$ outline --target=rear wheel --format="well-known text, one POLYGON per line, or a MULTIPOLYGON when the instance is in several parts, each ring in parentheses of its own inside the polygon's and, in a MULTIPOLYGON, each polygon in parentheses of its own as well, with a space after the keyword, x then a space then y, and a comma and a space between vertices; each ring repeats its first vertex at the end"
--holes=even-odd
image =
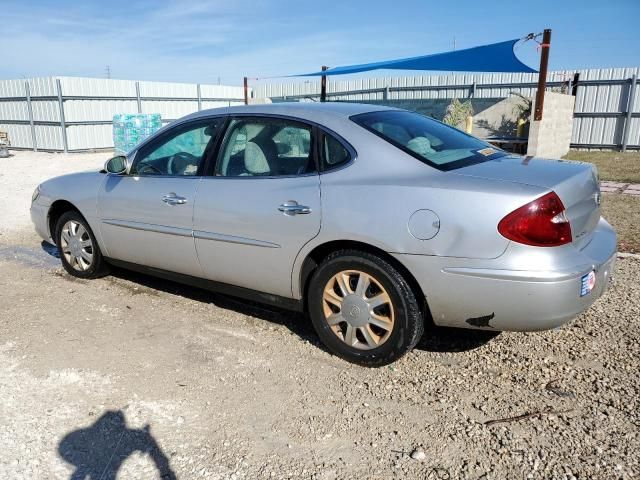
POLYGON ((102 255, 93 233, 84 218, 76 211, 67 211, 57 220, 55 238, 63 267, 69 274, 81 278, 96 278, 107 274, 107 265, 102 255))
POLYGON ((314 326, 323 343, 335 354, 349 361, 367 366, 381 366, 393 362, 409 351, 417 344, 424 330, 423 314, 414 292, 398 270, 386 260, 368 253, 354 250, 342 250, 329 255, 314 272, 308 290, 309 312, 314 326))

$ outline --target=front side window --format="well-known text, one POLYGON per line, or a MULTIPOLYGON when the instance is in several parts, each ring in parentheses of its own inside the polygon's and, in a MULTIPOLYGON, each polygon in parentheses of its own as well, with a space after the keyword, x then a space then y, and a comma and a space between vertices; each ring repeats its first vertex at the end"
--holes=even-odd
POLYGON ((188 176, 197 175, 200 167, 213 147, 217 131, 223 119, 211 119, 206 121, 177 127, 159 140, 143 147, 138 153, 135 163, 132 167, 131 173, 137 175, 155 175, 188 176))
POLYGON ((311 127, 306 125, 284 119, 256 118, 237 118, 232 121, 228 129, 217 165, 216 174, 220 176, 286 176, 299 175, 315 172, 316 169, 311 147, 312 143, 311 127))
POLYGON ((478 139, 449 126, 417 113, 404 111, 381 111, 362 114, 351 117, 353 121, 392 144, 422 161, 441 170, 449 170, 501 157, 507 154, 478 139))

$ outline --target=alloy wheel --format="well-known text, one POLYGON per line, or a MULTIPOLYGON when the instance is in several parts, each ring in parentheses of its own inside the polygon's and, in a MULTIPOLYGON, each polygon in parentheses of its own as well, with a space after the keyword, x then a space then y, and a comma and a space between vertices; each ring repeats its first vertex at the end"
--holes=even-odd
POLYGON ((327 283, 323 292, 323 309, 326 322, 337 337, 351 347, 363 350, 369 350, 379 347, 389 339, 394 327, 394 309, 390 296, 381 284, 372 276, 364 272, 356 270, 345 270, 334 275, 327 283))

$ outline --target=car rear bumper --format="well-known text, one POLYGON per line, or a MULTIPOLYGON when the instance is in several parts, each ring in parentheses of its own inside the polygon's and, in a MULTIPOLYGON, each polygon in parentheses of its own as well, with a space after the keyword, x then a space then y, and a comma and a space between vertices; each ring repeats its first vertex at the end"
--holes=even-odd
POLYGON ((616 257, 616 234, 607 222, 601 219, 589 243, 581 251, 570 245, 557 250, 531 251, 525 256, 519 246, 514 248, 515 253, 507 251, 505 255, 511 255, 511 259, 501 257, 490 261, 477 261, 467 259, 397 254, 397 258, 414 274, 426 297, 435 325, 468 328, 511 331, 532 331, 556 328, 580 314, 605 292, 609 284, 616 257), (595 287, 588 293, 581 296, 583 277, 591 272, 595 272, 595 287), (543 269, 531 268, 537 264, 548 266, 543 269), (536 260, 535 254, 545 255, 536 260))

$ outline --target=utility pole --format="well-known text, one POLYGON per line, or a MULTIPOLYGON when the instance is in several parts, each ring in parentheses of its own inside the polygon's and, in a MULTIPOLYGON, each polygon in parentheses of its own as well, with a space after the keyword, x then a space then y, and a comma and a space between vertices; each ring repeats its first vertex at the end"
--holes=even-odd
POLYGON ((246 77, 244 77, 244 104, 247 105, 248 105, 248 78, 246 77))
POLYGON ((112 78, 111 77, 110 65, 106 65, 105 72, 107 80, 108 79, 112 78))
MULTIPOLYGON (((327 80, 326 75, 322 75, 321 78, 321 92, 320 99, 321 103, 326 101, 327 93, 327 80)), ((322 71, 326 71, 328 68, 327 66, 323 66, 321 67, 322 71)))
POLYGON ((543 114, 544 101, 548 66, 549 54, 551 38, 551 29, 545 29, 543 33, 543 39, 540 45, 541 53, 538 84, 535 103, 534 121, 541 121, 543 114))

